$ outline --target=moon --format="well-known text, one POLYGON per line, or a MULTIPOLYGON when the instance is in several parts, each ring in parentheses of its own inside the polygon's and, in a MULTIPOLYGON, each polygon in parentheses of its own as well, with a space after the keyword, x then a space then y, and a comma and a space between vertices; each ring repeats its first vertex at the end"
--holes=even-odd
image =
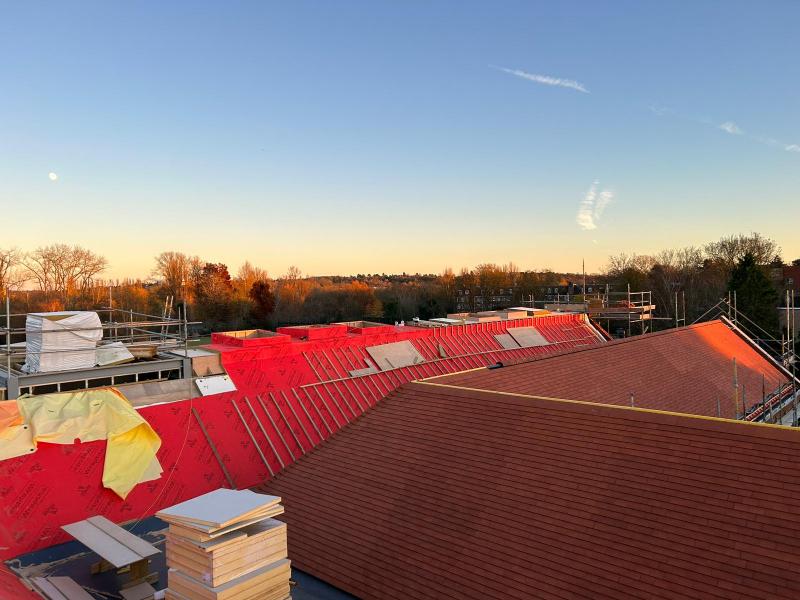
POLYGON ((54 172, 49 172, 48 176, 50 180, 55 182, 56 181, 58 180, 58 175, 54 172))

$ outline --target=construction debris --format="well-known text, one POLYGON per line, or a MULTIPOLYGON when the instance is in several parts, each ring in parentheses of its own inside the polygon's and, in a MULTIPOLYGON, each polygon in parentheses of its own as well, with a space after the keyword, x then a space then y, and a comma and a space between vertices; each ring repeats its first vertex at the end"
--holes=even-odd
POLYGON ((93 600, 95 599, 70 577, 34 577, 31 582, 34 588, 40 595, 49 600, 93 600))
MULTIPOLYGON (((162 552, 149 543, 103 517, 98 515, 85 520, 62 526, 62 529, 96 553, 101 560, 91 565, 92 576, 114 570, 119 575, 126 574, 126 580, 122 584, 122 597, 126 600, 146 600, 153 597, 154 590, 150 584, 158 581, 158 572, 150 572, 151 559, 162 552), (152 590, 149 595, 142 590, 152 590)), ((68 577, 51 577, 34 583, 45 593, 45 597, 55 600, 80 600, 93 598, 90 594, 79 595, 80 586, 68 577)))
POLYGON ((290 598, 290 562, 287 558, 287 524, 272 518, 284 512, 280 497, 260 494, 247 490, 218 489, 207 494, 163 510, 156 515, 169 524, 166 548, 168 579, 167 600, 201 599, 206 600, 285 600, 290 598))

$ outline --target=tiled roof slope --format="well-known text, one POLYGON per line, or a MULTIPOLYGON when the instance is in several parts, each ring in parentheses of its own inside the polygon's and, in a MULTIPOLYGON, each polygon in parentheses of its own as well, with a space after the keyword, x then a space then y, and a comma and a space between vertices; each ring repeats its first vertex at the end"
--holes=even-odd
POLYGON ((767 395, 788 380, 778 368, 729 327, 720 321, 712 321, 683 328, 629 338, 602 345, 523 360, 516 364, 488 371, 483 369, 443 376, 429 381, 464 387, 502 391, 629 406, 633 393, 635 407, 658 409, 716 417, 718 399, 721 417, 735 417, 733 357, 737 361, 738 380, 748 407, 761 401, 763 374, 767 395))
POLYGON ((420 382, 407 384, 260 489, 283 497, 289 529, 289 553, 295 566, 361 598, 520 599, 611 599, 636 598, 768 599, 800 597, 800 525, 797 518, 800 493, 800 431, 782 427, 636 409, 468 390, 420 382))

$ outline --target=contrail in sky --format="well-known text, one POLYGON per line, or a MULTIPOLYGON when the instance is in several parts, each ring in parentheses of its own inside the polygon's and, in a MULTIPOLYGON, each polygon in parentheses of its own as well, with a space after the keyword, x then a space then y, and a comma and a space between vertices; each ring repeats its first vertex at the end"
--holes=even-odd
POLYGON ((528 72, 516 69, 511 69, 503 67, 491 66, 494 68, 509 74, 531 81, 541 84, 566 88, 571 89, 588 94, 590 93, 583 84, 575 80, 553 77, 545 75, 528 73, 528 72))

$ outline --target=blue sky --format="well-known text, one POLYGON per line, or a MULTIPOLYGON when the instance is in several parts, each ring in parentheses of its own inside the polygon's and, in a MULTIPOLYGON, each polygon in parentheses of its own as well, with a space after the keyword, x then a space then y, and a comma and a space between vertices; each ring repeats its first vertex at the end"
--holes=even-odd
POLYGON ((523 268, 579 269, 583 256, 589 269, 601 268, 610 254, 703 243, 731 233, 758 231, 779 241, 786 260, 799 257, 800 146, 800 3, 794 2, 249 2, 25 2, 3 3, 0 24, 0 197, 6 224, 0 246, 32 247, 53 242, 79 243, 109 257, 112 276, 147 275, 156 253, 171 248, 229 264, 233 271, 246 258, 278 275, 293 263, 310 274, 366 272, 428 271, 512 260, 523 268), (541 83, 528 74, 578 82, 567 86, 541 83))

